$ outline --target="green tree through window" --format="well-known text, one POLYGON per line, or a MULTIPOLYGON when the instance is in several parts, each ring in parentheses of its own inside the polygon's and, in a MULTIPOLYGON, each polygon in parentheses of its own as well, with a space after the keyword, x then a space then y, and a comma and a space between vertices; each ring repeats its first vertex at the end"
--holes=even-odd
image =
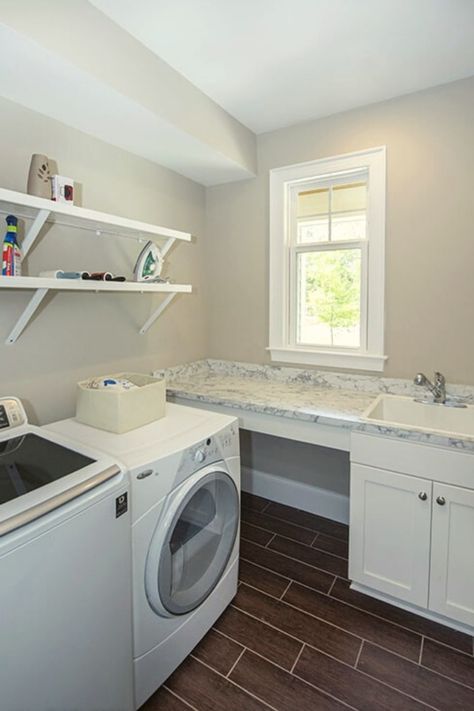
POLYGON ((334 342, 334 329, 349 328, 358 325, 360 318, 360 277, 361 259, 360 250, 356 249, 325 251, 305 254, 305 287, 305 310, 307 315, 328 326, 331 333, 331 346, 334 342))

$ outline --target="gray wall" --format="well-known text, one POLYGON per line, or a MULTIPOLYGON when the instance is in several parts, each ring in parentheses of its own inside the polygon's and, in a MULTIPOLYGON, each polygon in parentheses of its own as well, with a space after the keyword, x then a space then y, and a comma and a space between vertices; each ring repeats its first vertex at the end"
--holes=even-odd
POLYGON ((242 465, 254 471, 267 473, 272 475, 315 486, 349 496, 349 454, 345 452, 259 433, 241 430, 240 440, 242 465))
POLYGON ((474 334, 470 316, 474 299, 474 281, 472 274, 474 252, 472 178, 474 171, 473 131, 474 119, 474 78, 258 136, 259 172, 255 179, 209 188, 207 192, 207 229, 209 273, 212 277, 212 299, 210 303, 210 336, 209 353, 210 357, 258 362, 267 362, 268 330, 268 195, 269 172, 272 168, 382 145, 387 145, 387 210, 386 353, 389 358, 385 372, 387 376, 410 377, 419 370, 441 370, 451 382, 474 383, 474 334))
MULTIPOLYGON (((168 258, 165 271, 178 282, 191 283, 195 289, 193 295, 179 295, 145 337, 137 332, 162 297, 158 295, 59 293, 50 298, 15 345, 5 346, 4 341, 33 292, 0 293, 0 340, 1 394, 14 394, 24 399, 32 421, 42 423, 74 414, 75 382, 90 375, 129 369, 146 371, 204 357, 207 353, 207 321, 204 303, 204 226, 205 192, 203 187, 172 172, 7 101, 0 99, 0 185, 25 192, 30 157, 33 152, 42 152, 58 161, 60 174, 72 177, 83 185, 82 206, 193 232, 194 243, 176 243, 168 258)), ((129 273, 141 246, 131 240, 92 235, 84 231, 55 227, 46 233, 26 261, 25 267, 30 275, 52 268, 102 270, 129 273)))
MULTIPOLYGON (((42 423, 74 414, 75 383, 86 376, 125 369, 147 371, 208 356, 265 363, 268 332, 268 170, 274 167, 379 145, 387 144, 388 178, 387 231, 387 375, 408 377, 418 370, 442 369, 451 382, 474 383, 474 333, 468 320, 474 298, 474 282, 472 278, 474 205, 471 195, 474 156, 471 137, 474 115, 474 83, 472 79, 264 135, 258 138, 260 168, 257 178, 208 189, 167 170, 9 102, 0 99, 0 139, 2 147, 0 185, 24 191, 30 155, 41 151, 58 160, 60 172, 82 182, 84 206, 191 231, 195 236, 193 244, 177 244, 169 256, 166 271, 177 281, 193 283, 194 294, 178 296, 147 336, 141 338, 137 331, 161 297, 133 295, 57 294, 42 309, 15 346, 0 345, 1 394, 16 394, 25 400, 32 421, 42 423)), ((345 493, 347 485, 347 457, 327 450, 259 435, 243 435, 243 460, 247 466, 345 493)), ((138 250, 136 243, 56 227, 45 235, 25 264, 31 275, 50 268, 81 268, 129 272, 138 250)), ((0 338, 2 343, 31 296, 30 292, 9 294, 0 292, 0 338)))

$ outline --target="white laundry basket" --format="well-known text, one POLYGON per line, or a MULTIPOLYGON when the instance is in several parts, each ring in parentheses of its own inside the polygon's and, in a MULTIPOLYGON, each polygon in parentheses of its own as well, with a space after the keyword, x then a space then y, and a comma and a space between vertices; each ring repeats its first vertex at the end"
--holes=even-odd
POLYGON ((147 375, 135 373, 119 373, 103 377, 118 379, 127 379, 139 387, 123 391, 104 388, 98 389, 87 387, 90 380, 79 382, 78 386, 76 412, 76 419, 85 424, 101 429, 120 434, 137 428, 161 418, 165 415, 166 399, 166 384, 164 379, 158 379, 147 375))

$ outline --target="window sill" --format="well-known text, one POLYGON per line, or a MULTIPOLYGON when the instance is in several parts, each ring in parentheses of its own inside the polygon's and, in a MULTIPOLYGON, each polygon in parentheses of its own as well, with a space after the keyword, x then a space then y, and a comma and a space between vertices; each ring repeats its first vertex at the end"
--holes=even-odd
POLYGON ((381 355, 354 353, 343 351, 332 351, 285 347, 270 347, 266 349, 270 352, 272 361, 277 361, 283 363, 288 363, 298 365, 312 365, 337 368, 382 372, 388 356, 381 355))

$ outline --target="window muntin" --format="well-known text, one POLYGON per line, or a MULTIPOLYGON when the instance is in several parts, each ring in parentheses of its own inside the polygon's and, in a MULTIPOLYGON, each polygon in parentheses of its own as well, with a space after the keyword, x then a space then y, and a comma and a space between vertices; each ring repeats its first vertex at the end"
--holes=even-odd
POLYGON ((307 243, 353 239, 365 239, 367 226, 367 181, 344 184, 343 183, 321 188, 316 187, 300 189, 297 196, 296 216, 298 228, 297 233, 297 242, 302 243, 307 243))

